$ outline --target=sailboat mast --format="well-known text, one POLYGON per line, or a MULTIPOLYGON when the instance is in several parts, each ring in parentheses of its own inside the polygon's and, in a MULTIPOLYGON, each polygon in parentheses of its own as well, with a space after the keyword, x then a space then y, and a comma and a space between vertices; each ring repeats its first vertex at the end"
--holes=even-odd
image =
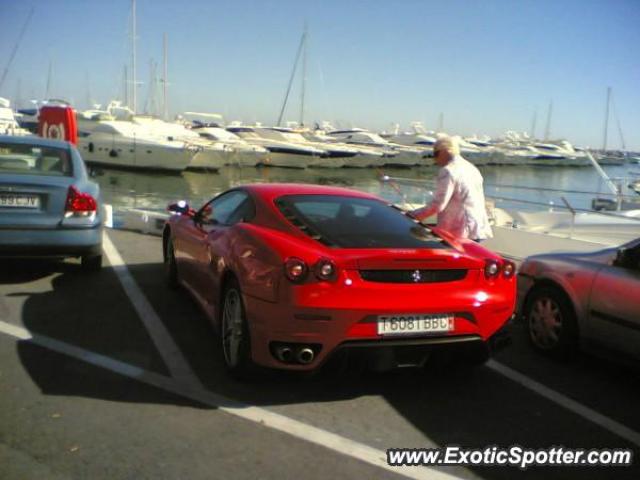
POLYGON ((603 152, 606 151, 607 146, 608 132, 609 111, 610 105, 611 91, 611 87, 607 87, 607 95, 605 113, 604 135, 603 144, 603 149, 602 147, 603 152))
POLYGON ((545 141, 549 140, 550 134, 550 129, 551 121, 553 106, 553 101, 550 101, 548 109, 547 121, 545 131, 544 139, 545 141))
POLYGON ((167 77, 168 73, 167 52, 167 35, 165 32, 163 35, 163 111, 162 115, 164 120, 168 120, 168 113, 167 90, 167 77))
POLYGON ((301 100, 300 121, 299 123, 301 127, 304 126, 304 115, 305 99, 305 95, 307 75, 307 25, 305 22, 303 37, 304 50, 303 51, 303 69, 301 91, 301 100))
POLYGON ((293 69, 291 74, 287 89, 283 103, 277 122, 277 126, 280 126, 282 119, 286 106, 291 89, 295 74, 301 53, 304 46, 306 32, 302 35, 294 63, 293 69))
POLYGON ((1 78, 0 79, 0 91, 8 74, 10 66, 17 52, 19 46, 21 42, 23 36, 34 12, 34 7, 32 7, 27 18, 21 29, 18 39, 11 52, 9 59, 6 64, 1 78))
POLYGON ((47 80, 45 94, 44 99, 47 100, 51 98, 51 91, 52 71, 52 63, 50 60, 49 64, 47 80))
POLYGON ((135 0, 132 0, 132 74, 132 109, 135 114, 137 111, 137 96, 136 59, 136 4, 135 0))
POLYGON ((537 108, 534 112, 532 121, 531 134, 530 133, 531 139, 535 139, 535 135, 537 119, 537 108))
POLYGON ((123 78, 123 103, 124 105, 128 105, 128 99, 129 101, 128 94, 129 90, 128 75, 128 69, 126 64, 124 65, 123 78))

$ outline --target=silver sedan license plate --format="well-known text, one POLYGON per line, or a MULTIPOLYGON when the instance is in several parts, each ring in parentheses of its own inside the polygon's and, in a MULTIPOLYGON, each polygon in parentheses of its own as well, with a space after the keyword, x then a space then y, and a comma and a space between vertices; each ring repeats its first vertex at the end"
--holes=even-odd
POLYGON ((36 195, 7 194, 0 194, 0 207, 6 207, 29 208, 39 208, 40 204, 40 198, 36 195))
POLYGON ((454 330, 454 316, 451 314, 398 314, 396 315, 379 315, 377 319, 377 330, 379 335, 406 335, 432 333, 444 333, 454 330))

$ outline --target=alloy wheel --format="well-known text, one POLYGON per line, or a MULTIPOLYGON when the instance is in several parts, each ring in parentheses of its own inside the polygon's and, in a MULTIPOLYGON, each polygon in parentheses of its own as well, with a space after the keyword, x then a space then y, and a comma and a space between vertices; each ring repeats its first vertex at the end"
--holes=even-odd
POLYGON ((241 300, 239 293, 234 287, 226 291, 221 329, 224 357, 228 366, 232 368, 237 367, 240 361, 242 343, 244 335, 243 330, 243 318, 241 300))

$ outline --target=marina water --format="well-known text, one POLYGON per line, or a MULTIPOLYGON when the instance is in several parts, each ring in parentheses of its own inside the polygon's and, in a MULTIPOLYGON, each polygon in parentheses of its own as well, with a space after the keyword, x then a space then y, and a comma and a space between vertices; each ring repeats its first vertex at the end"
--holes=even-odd
MULTIPOLYGON (((254 182, 278 182, 309 183, 347 187, 373 193, 394 202, 405 200, 414 203, 423 203, 430 200, 429 192, 433 187, 437 173, 436 166, 425 166, 402 169, 386 168, 382 171, 371 169, 291 169, 272 167, 261 167, 253 168, 230 166, 221 169, 217 172, 194 172, 186 171, 176 175, 160 173, 122 171, 107 169, 94 169, 94 180, 100 183, 104 200, 113 205, 116 210, 128 207, 133 207, 154 210, 164 210, 168 202, 183 199, 196 208, 217 194, 231 187, 254 182), (381 174, 410 179, 419 185, 424 184, 427 188, 413 188, 379 181, 381 174)), ((511 199, 525 201, 520 205, 528 209, 539 209, 548 206, 564 206, 563 196, 574 209, 589 209, 594 195, 577 192, 611 193, 593 167, 501 166, 479 166, 485 180, 485 192, 488 197, 497 197, 502 204, 512 204, 511 199), (559 190, 554 192, 535 188, 559 190)), ((605 166, 605 170, 611 178, 627 178, 622 182, 624 194, 637 196, 628 186, 630 177, 640 174, 640 166, 629 164, 620 166, 605 166)))

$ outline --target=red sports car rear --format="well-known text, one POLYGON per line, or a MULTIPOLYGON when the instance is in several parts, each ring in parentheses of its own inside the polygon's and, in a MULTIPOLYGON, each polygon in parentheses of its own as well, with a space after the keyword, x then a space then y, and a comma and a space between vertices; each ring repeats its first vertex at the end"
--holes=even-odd
POLYGON ((516 293, 515 266, 474 242, 451 237, 447 232, 422 225, 381 199, 362 192, 339 188, 288 184, 263 184, 238 187, 219 195, 196 211, 184 203, 170 206, 174 213, 164 232, 165 265, 170 284, 188 288, 219 330, 226 365, 232 373, 243 374, 254 365, 293 370, 314 370, 339 353, 358 352, 380 353, 394 365, 421 364, 436 350, 457 350, 462 356, 471 352, 473 360, 482 360, 488 357, 492 340, 513 314, 516 293))

